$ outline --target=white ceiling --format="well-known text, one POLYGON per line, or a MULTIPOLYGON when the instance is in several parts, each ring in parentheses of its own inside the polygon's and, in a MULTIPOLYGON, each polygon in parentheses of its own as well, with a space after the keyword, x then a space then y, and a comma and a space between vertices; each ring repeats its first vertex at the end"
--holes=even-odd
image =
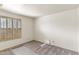
POLYGON ((70 9, 75 8, 77 8, 79 5, 63 4, 21 4, 17 5, 19 4, 15 4, 11 5, 13 4, 7 5, 9 4, 5 4, 1 6, 1 8, 10 12, 11 12, 23 15, 33 17, 37 17, 46 15, 51 14, 58 12, 59 12, 70 9))

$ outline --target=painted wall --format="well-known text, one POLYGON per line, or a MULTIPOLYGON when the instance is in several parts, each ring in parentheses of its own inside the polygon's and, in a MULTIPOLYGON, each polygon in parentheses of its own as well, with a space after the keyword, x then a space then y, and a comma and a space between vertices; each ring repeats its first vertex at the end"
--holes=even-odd
POLYGON ((79 50, 79 7, 78 9, 78 52, 79 50))
POLYGON ((33 19, 29 17, 25 17, 20 15, 13 14, 6 11, 0 10, 0 16, 6 16, 16 18, 21 18, 22 20, 22 38, 20 39, 11 40, 5 41, 0 42, 0 50, 11 47, 16 45, 21 44, 25 42, 31 41, 33 38, 33 19))
POLYGON ((41 17, 37 19, 36 18, 35 24, 36 28, 35 29, 36 33, 35 31, 35 40, 37 40, 45 43, 49 43, 49 41, 50 39, 50 43, 53 45, 54 45, 64 48, 69 49, 74 51, 78 51, 78 36, 77 38, 78 32, 77 34, 78 30, 78 9, 71 9, 73 10, 68 10, 53 14, 41 17))

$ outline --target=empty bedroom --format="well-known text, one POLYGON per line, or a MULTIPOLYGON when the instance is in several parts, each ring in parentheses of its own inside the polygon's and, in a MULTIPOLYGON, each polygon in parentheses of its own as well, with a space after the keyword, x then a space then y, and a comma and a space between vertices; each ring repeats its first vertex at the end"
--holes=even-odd
POLYGON ((79 55, 79 5, 77 4, 0 4, 0 55, 79 55))

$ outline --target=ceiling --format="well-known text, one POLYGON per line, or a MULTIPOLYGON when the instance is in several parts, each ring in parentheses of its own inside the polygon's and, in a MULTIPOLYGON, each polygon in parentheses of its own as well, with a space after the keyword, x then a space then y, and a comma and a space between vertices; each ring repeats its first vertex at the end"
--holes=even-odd
POLYGON ((79 5, 75 4, 74 5, 70 4, 3 4, 5 5, 1 5, 1 8, 10 12, 11 12, 23 15, 33 17, 38 17, 47 15, 52 14, 58 12, 59 12, 70 9, 75 8, 77 8, 79 5))

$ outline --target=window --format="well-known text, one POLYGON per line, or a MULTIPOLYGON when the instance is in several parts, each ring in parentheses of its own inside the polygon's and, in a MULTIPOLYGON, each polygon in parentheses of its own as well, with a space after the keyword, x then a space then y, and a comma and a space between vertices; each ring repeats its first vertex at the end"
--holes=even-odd
POLYGON ((1 17, 0 15, 0 41, 9 40, 17 39, 21 38, 21 19, 18 19, 6 17, 1 17))

